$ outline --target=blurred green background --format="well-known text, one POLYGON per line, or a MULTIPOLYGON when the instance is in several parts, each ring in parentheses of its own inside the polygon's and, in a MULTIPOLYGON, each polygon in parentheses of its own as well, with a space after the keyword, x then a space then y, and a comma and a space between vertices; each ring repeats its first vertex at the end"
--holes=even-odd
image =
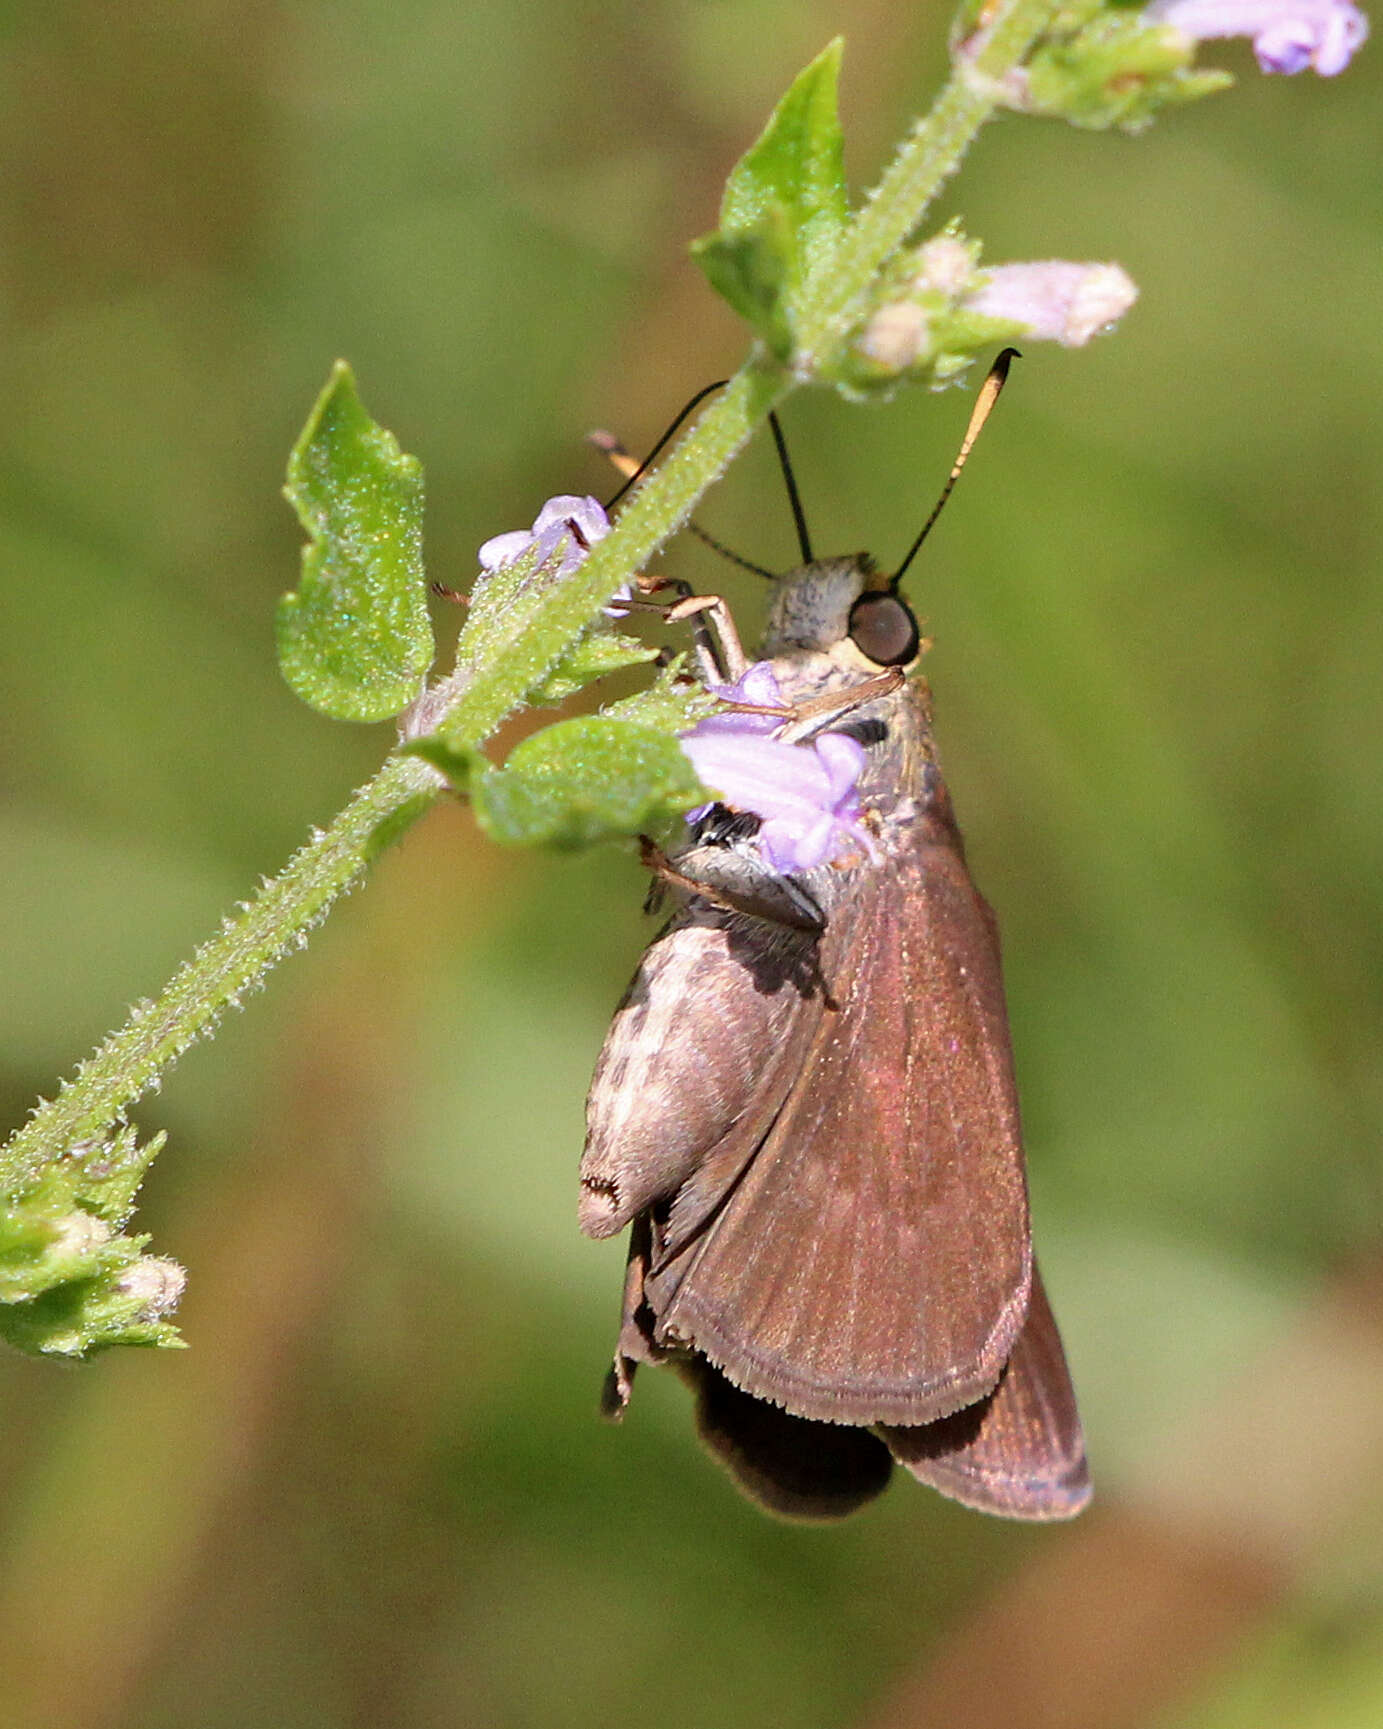
MULTIPOLYGON (((1118 258, 1143 289, 1123 332, 1078 355, 1032 347, 910 587, 929 625, 940 740, 977 875, 1001 915, 1041 1251, 1081 1394, 1099 1503, 1072 1528, 1028 1530, 970 1515, 907 1482, 840 1529, 789 1528, 760 1517, 698 1452, 681 1386, 647 1373, 622 1432, 594 1416, 617 1314, 622 1253, 575 1230, 584 1090, 606 1020, 648 933, 633 856, 500 855, 457 809, 434 812, 286 970, 138 1112, 171 1132, 141 1217, 190 1272, 183 1354, 111 1354, 85 1369, 0 1360, 0 1722, 15 1729, 341 1729, 347 1725, 999 1725, 1373 1726, 1383 1719, 1383 1274, 1380 1258, 1381 457, 1379 47, 1337 81, 1260 79, 1242 46, 1220 50, 1244 84, 1131 140, 1013 119, 988 130, 944 206, 987 242, 987 258, 1118 258)), ((860 0, 465 4, 282 0, 0 6, 0 635, 6 715, 0 759, 0 1086, 12 1122, 378 764, 390 731, 333 726, 294 701, 274 670, 272 604, 295 579, 300 536, 278 492, 287 451, 336 355, 354 363, 366 404, 427 466, 431 574, 466 586, 482 538, 527 523, 549 493, 611 489, 582 434, 603 424, 643 447, 696 388, 737 364, 744 340, 685 257, 727 173, 797 69, 842 31, 848 166, 861 193, 941 78, 945 10, 860 0)), ((785 415, 818 548, 898 558, 938 491, 969 401, 917 393, 878 409, 798 396, 785 415)), ((753 560, 792 563, 792 524, 767 451, 756 446, 703 506, 705 524, 753 560)), ((667 566, 756 608, 750 583, 686 542, 667 566)))

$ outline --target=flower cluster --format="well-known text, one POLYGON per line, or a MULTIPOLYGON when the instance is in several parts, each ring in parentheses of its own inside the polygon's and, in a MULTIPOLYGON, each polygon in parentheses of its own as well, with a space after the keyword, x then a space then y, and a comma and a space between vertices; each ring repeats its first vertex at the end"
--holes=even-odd
POLYGON ((1079 347, 1116 324, 1137 298, 1137 288, 1122 267, 1110 263, 1051 260, 980 267, 978 244, 965 238, 953 225, 916 248, 862 327, 853 345, 857 385, 886 384, 904 374, 941 384, 958 376, 975 356, 1002 340, 1053 340, 1066 347, 1079 347))
MULTIPOLYGON (((762 822, 756 838, 763 857, 773 870, 787 874, 811 869, 854 849, 873 856, 874 845, 861 823, 857 790, 866 755, 856 739, 828 732, 807 743, 794 744, 773 736, 782 726, 783 699, 769 662, 755 662, 733 685, 715 687, 713 693, 728 703, 747 705, 742 711, 727 710, 705 720, 681 736, 682 747, 699 777, 730 808, 755 814, 762 822)), ((708 808, 704 806, 687 817, 692 822, 708 808)))

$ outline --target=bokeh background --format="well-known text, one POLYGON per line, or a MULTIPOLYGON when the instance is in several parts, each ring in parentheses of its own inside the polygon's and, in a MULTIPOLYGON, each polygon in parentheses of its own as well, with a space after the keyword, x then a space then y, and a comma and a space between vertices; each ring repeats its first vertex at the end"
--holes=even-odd
MULTIPOLYGON (((1032 347, 910 586, 929 626, 941 743, 976 872, 1002 919, 1041 1253, 1081 1393, 1099 1501, 1074 1527, 1027 1530, 965 1512, 907 1482, 842 1528, 792 1528, 760 1517, 698 1452, 680 1385, 647 1373, 622 1431, 594 1416, 617 1313, 622 1253, 575 1230, 584 1089, 607 1017, 648 934, 632 855, 501 855, 458 809, 437 810, 138 1117, 171 1133, 142 1207, 156 1247, 189 1267, 184 1354, 112 1353, 86 1368, 0 1360, 0 1720, 13 1729, 427 1729, 447 1725, 1122 1726, 1347 1729, 1383 1721, 1383 1271, 1380 1255, 1380 529, 1380 45, 1337 81, 1261 79, 1241 46, 1220 49, 1243 85, 1129 140, 1011 119, 984 135, 945 205, 1003 258, 1118 258, 1143 288, 1123 331, 1077 355, 1032 347)), ((647 0, 641 4, 344 0, 15 1, 0 8, 0 859, 0 1091, 12 1122, 378 764, 390 731, 332 725, 295 702, 274 670, 271 607, 295 578, 299 533, 278 492, 287 451, 336 355, 352 360, 367 404, 427 466, 431 574, 465 586, 481 539, 527 522, 548 494, 610 487, 582 434, 602 424, 645 446, 695 388, 737 364, 744 339, 686 258, 729 168, 799 67, 841 31, 849 169, 862 192, 942 76, 943 9, 866 0, 647 0)), ((916 393, 875 409, 799 395, 786 417, 818 547, 897 559, 935 496, 969 409, 964 396, 916 393)), ((706 525, 761 563, 792 563, 792 525, 767 451, 753 448, 705 504, 706 525)), ((686 542, 667 566, 756 608, 750 583, 686 542)))

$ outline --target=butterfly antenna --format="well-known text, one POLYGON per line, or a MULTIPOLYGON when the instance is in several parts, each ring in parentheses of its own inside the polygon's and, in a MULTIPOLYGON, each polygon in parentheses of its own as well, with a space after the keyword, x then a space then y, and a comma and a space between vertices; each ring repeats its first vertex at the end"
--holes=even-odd
MULTIPOLYGON (((728 381, 721 380, 706 386, 689 401, 641 463, 635 461, 617 438, 604 430, 588 434, 588 441, 604 452, 626 477, 625 482, 604 507, 608 513, 643 475, 686 419, 707 395, 723 387, 728 381)), ((706 531, 692 519, 685 526, 698 538, 723 558, 741 568, 770 580, 776 580, 777 573, 742 557, 706 531)), ((781 431, 776 415, 770 414, 774 436, 788 484, 790 498, 798 526, 799 539, 804 547, 806 561, 811 561, 800 502, 792 476, 781 431)))
MULTIPOLYGON (((707 396, 724 387, 728 380, 721 380, 708 385, 695 394, 666 429, 646 458, 629 473, 624 483, 604 506, 607 515, 644 474, 693 411, 707 396)), ((593 436, 592 440, 614 457, 619 447, 617 442, 603 434, 593 436)))
POLYGON ((968 426, 953 467, 937 502, 911 547, 889 582, 890 592, 896 592, 906 571, 916 556, 948 500, 982 428, 994 407, 1006 380, 1012 360, 1021 357, 1019 350, 1009 347, 1000 353, 980 389, 968 426))
POLYGON ((770 580, 777 580, 777 573, 759 565, 743 557, 704 530, 695 520, 689 520, 686 526, 690 532, 721 557, 741 568, 770 580))
POLYGON ((794 519, 803 564, 813 563, 813 555, 804 512, 787 449, 786 442, 776 412, 770 410, 768 417, 788 495, 794 519))

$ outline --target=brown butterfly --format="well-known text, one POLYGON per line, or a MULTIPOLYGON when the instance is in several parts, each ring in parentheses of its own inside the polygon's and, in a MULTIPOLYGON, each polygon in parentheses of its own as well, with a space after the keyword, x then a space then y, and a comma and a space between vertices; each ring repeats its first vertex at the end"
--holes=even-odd
MULTIPOLYGON (((621 1415, 637 1362, 671 1362, 696 1389, 700 1434, 743 1489, 773 1512, 812 1519, 845 1515, 882 1491, 896 1463, 950 1497, 985 1511, 1025 1519, 1070 1518, 1090 1499, 1084 1444, 1059 1335, 1033 1262, 1021 1137, 995 919, 973 884, 933 745, 929 697, 922 679, 902 677, 922 651, 916 619, 896 591, 899 578, 881 579, 864 556, 815 561, 778 578, 762 649, 792 716, 783 735, 797 742, 844 734, 862 746, 860 841, 823 864, 787 873, 773 868, 757 843, 757 819, 714 806, 692 827, 687 845, 658 867, 677 904, 618 1008, 593 1078, 582 1170, 581 1228, 598 1238, 632 1225, 622 1324, 604 1406, 621 1415)), ((991 377, 952 475, 953 483, 1006 369, 1007 354, 991 377)))

